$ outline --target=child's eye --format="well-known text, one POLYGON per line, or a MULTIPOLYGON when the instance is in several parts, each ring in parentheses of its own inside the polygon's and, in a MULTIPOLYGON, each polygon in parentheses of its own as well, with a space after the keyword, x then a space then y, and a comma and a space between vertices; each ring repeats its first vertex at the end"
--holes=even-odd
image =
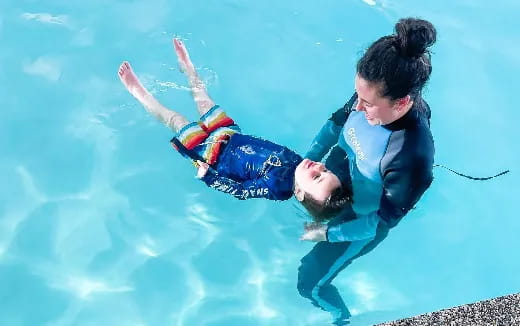
POLYGON ((313 180, 315 180, 319 178, 319 175, 315 175, 313 178, 313 180))

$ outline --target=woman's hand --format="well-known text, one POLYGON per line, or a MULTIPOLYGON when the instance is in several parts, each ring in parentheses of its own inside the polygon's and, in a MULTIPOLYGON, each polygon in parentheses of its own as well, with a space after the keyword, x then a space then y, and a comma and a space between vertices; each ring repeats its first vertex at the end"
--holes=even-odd
POLYGON ((197 178, 201 179, 202 178, 205 176, 209 168, 209 165, 206 163, 199 160, 196 161, 196 166, 198 167, 197 176, 197 178))
POLYGON ((300 238, 300 240, 309 241, 319 242, 323 241, 327 241, 326 235, 327 229, 327 225, 318 223, 309 223, 305 222, 304 225, 304 233, 300 238))

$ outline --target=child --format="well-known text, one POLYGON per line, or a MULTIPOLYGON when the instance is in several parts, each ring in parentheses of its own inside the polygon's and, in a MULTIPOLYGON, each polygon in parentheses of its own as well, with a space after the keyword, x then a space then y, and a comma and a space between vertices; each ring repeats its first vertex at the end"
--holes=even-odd
POLYGON ((210 187, 229 194, 239 199, 262 198, 273 200, 287 200, 294 195, 316 220, 323 220, 336 214, 351 199, 347 187, 343 187, 338 177, 325 168, 324 164, 306 159, 285 147, 253 136, 242 134, 240 129, 234 122, 209 96, 191 61, 187 50, 181 40, 173 39, 174 47, 177 54, 180 67, 187 77, 200 115, 200 121, 190 123, 187 119, 178 113, 164 107, 144 88, 134 73, 128 62, 123 62, 119 69, 119 77, 129 92, 153 115, 174 131, 176 135, 171 141, 173 146, 184 156, 191 158, 198 168, 197 176, 210 187))

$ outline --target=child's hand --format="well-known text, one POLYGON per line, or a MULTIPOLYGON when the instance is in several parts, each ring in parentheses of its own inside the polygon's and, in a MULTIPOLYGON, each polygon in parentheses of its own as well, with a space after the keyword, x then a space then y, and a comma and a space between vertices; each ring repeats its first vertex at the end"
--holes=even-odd
POLYGON ((207 172, 209 168, 209 165, 206 163, 198 160, 197 159, 196 164, 198 168, 197 174, 197 178, 201 179, 202 178, 204 177, 207 172))

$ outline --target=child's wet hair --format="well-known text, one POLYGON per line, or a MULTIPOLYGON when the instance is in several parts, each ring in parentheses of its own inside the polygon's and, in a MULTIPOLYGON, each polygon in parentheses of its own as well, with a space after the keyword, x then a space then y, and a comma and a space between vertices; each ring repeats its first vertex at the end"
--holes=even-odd
POLYGON ((305 193, 302 201, 300 202, 311 216, 314 221, 319 223, 324 222, 332 218, 337 214, 348 204, 352 204, 352 193, 350 187, 343 184, 342 185, 333 190, 330 196, 323 202, 321 202, 315 199, 309 194, 305 193))

